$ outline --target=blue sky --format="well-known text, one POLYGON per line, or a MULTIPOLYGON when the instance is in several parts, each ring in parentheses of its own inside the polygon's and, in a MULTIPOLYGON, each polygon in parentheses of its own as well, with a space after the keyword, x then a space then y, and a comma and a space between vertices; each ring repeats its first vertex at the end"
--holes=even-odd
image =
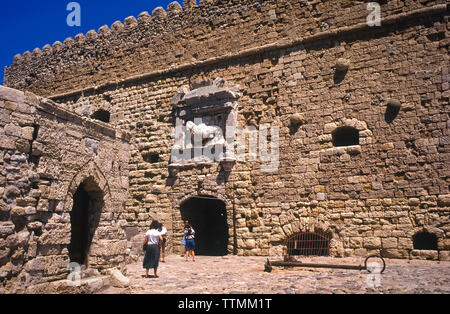
MULTIPOLYGON (((68 27, 66 20, 70 12, 66 10, 67 5, 74 0, 1 0, 0 21, 0 41, 2 45, 0 49, 0 84, 3 84, 4 72, 4 67, 12 64, 14 55, 28 51, 32 52, 36 47, 41 48, 47 44, 51 45, 56 41, 63 41, 68 37, 73 37, 79 33, 85 33, 92 29, 96 30, 105 24, 109 26, 118 19, 122 21, 129 16, 137 16, 144 11, 151 13, 153 9, 159 6, 166 8, 173 0, 76 0, 81 6, 81 26, 68 27)), ((178 1, 182 5, 182 0, 178 1)))

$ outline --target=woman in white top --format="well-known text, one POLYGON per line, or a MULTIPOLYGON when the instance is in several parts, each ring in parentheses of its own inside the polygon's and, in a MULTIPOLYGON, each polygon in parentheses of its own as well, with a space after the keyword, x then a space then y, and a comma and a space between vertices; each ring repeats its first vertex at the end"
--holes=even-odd
POLYGON ((145 251, 145 255, 143 263, 143 267, 146 271, 145 278, 149 278, 149 269, 152 268, 154 269, 154 278, 158 278, 157 269, 159 265, 160 251, 160 244, 162 240, 161 233, 157 230, 159 227, 159 222, 154 220, 150 226, 150 230, 146 234, 144 243, 145 251))

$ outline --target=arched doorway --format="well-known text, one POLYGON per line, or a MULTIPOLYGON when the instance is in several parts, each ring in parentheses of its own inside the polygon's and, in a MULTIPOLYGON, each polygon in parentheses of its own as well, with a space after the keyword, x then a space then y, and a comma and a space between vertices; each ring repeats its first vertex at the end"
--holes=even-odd
POLYGON ((73 197, 73 207, 70 214, 71 226, 71 241, 68 248, 69 252, 70 261, 75 262, 79 264, 88 266, 88 254, 94 235, 99 223, 101 211, 104 205, 103 198, 103 193, 96 183, 93 178, 88 178, 80 184, 73 197))
POLYGON ((198 197, 193 197, 182 204, 181 209, 181 214, 183 221, 188 220, 191 224, 195 231, 196 253, 198 255, 215 256, 223 256, 228 254, 229 228, 228 229, 226 206, 224 202, 216 198, 200 196, 198 197))

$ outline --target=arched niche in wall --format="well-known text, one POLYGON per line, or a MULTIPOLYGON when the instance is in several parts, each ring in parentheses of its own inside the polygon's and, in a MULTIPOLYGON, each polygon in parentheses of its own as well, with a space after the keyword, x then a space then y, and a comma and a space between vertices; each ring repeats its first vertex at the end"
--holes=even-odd
POLYGON ((359 130, 353 127, 348 126, 344 126, 338 128, 334 130, 332 134, 332 138, 333 146, 336 147, 344 147, 349 146, 360 145, 360 137, 359 130))
POLYGON ((287 239, 287 254, 290 256, 330 256, 330 246, 331 234, 324 232, 318 231, 316 232, 300 232, 293 235, 287 239))
POLYGON ((363 146, 373 143, 373 134, 371 130, 369 130, 366 122, 355 119, 346 119, 344 118, 335 122, 328 123, 324 125, 324 130, 323 135, 319 138, 326 148, 337 152, 344 150, 351 155, 359 155, 363 146))

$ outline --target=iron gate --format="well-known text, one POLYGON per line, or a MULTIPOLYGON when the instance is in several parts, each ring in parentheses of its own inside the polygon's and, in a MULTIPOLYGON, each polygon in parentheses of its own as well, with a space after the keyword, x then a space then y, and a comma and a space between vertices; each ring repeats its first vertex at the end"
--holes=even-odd
POLYGON ((329 233, 319 232, 300 232, 288 238, 286 243, 287 253, 286 251, 288 257, 293 256, 330 256, 330 244, 331 236, 329 233))

